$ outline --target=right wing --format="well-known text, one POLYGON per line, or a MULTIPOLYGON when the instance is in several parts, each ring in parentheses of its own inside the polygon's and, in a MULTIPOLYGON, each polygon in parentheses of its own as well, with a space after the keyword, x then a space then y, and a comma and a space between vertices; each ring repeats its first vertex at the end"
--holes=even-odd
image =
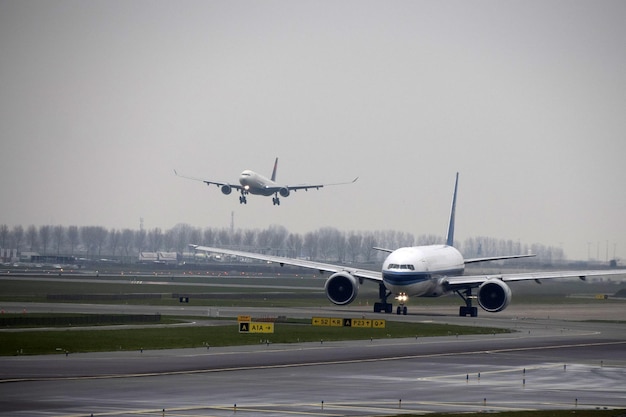
POLYGON ((222 182, 211 181, 195 177, 186 176, 178 173, 174 168, 174 170, 175 174, 180 177, 187 179, 204 182, 205 184, 210 185, 216 185, 217 187, 221 187, 227 185, 233 189, 237 190, 238 191, 242 190, 242 186, 238 184, 234 184, 222 182))
POLYGON ((335 273, 336 272, 345 271, 357 278, 361 278, 376 281, 382 281, 382 272, 378 271, 373 271, 338 265, 324 263, 313 261, 269 255, 218 248, 202 246, 190 244, 189 246, 198 251, 213 253, 218 253, 235 256, 260 260, 270 262, 277 263, 281 265, 291 265, 319 271, 320 273, 327 272, 335 273))
POLYGON ((464 275, 445 278, 445 283, 451 288, 456 288, 460 287, 465 288, 472 287, 476 287, 489 280, 497 279, 506 282, 534 280, 540 284, 540 280, 560 278, 579 278, 583 280, 590 276, 626 275, 626 270, 623 269, 619 270, 605 269, 607 270, 583 270, 563 271, 531 272, 504 274, 482 275, 465 276, 464 275))

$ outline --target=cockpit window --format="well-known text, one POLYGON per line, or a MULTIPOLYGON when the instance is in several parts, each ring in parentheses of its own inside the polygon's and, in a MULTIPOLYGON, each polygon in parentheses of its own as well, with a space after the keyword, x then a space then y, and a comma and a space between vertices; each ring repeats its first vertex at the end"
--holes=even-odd
POLYGON ((415 270, 414 265, 410 264, 389 264, 389 269, 396 269, 411 270, 415 270))

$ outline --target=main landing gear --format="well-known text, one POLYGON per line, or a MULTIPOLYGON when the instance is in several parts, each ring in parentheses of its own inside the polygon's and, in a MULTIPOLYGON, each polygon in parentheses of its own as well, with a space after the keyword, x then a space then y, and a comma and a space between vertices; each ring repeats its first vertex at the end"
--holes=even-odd
POLYGON ((273 205, 280 205, 280 200, 278 196, 274 196, 272 199, 273 203, 273 205))
MULTIPOLYGON (((377 313, 383 312, 389 314, 393 312, 393 304, 386 301, 391 294, 386 288, 382 282, 379 285, 379 296, 381 301, 374 304, 374 312, 377 313)), ((396 298, 399 300, 399 304, 396 309, 396 315, 407 315, 408 309, 405 303, 408 298, 405 294, 401 294, 396 298)))
POLYGON ((455 292, 465 301, 466 305, 465 306, 461 306, 459 310, 459 316, 464 317, 469 316, 474 317, 478 317, 478 309, 472 305, 472 300, 476 298, 474 295, 473 297, 471 287, 462 292, 460 290, 455 292))
POLYGON ((387 302, 387 298, 391 295, 391 292, 388 292, 386 288, 382 282, 379 285, 379 296, 381 301, 374 304, 374 312, 377 313, 383 312, 386 313, 393 313, 393 304, 387 302))

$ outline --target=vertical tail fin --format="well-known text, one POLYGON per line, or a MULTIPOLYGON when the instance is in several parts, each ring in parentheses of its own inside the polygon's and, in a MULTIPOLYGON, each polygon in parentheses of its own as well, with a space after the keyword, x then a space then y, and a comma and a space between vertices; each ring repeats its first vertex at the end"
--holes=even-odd
POLYGON ((278 160, 278 156, 275 160, 275 162, 271 178, 271 181, 275 181, 276 179, 276 175, 278 160))
POLYGON ((456 203, 458 183, 459 174, 457 171, 456 176, 453 198, 451 210, 448 229, 446 243, 449 247, 454 245, 454 233, 455 217, 456 203))

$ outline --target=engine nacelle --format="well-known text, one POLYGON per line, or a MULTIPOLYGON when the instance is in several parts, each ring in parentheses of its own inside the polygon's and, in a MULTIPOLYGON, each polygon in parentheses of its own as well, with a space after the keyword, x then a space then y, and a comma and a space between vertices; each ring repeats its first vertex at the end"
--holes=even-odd
POLYGON ((347 272, 344 271, 335 273, 329 277, 325 284, 326 295, 331 302, 337 305, 345 305, 351 303, 357 296, 359 286, 356 278, 347 272))
POLYGON ((283 197, 288 197, 290 194, 290 190, 286 187, 282 187, 281 189, 280 187, 279 194, 283 197))
POLYGON ((229 195, 232 191, 232 187, 230 185, 226 184, 221 187, 222 194, 229 195))
POLYGON ((498 279, 491 279, 482 283, 478 289, 477 296, 479 305, 487 312, 499 312, 505 309, 508 305, 511 299, 511 290, 504 282, 498 279))

